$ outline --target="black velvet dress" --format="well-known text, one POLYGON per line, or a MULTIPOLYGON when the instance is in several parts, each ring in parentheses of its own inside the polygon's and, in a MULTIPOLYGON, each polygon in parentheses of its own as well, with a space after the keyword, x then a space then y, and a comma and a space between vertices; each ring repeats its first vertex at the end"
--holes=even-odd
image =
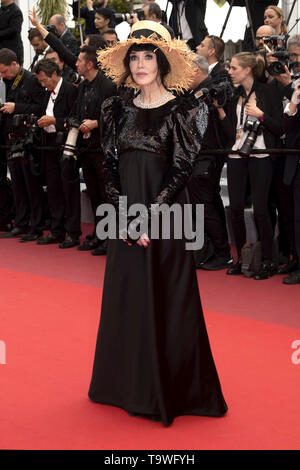
MULTIPOLYGON (((121 240, 109 240, 102 303, 101 317, 89 394, 90 399, 96 402, 118 406, 131 413, 161 419, 164 425, 170 425, 176 416, 183 415, 222 416, 227 410, 211 351, 203 316, 197 281, 193 253, 185 249, 185 239, 174 239, 153 239, 147 248, 136 245, 129 246, 121 240)), ((151 217, 151 204, 161 207, 163 203, 185 202, 185 186, 192 173, 193 163, 200 149, 202 137, 207 124, 207 110, 205 105, 194 108, 181 99, 177 98, 158 108, 147 110, 136 107, 131 100, 126 102, 116 96, 105 101, 102 108, 102 142, 105 160, 108 200, 117 208, 119 195, 127 195, 129 205, 137 202, 147 205, 151 217), (119 155, 116 159, 114 134, 119 155)))

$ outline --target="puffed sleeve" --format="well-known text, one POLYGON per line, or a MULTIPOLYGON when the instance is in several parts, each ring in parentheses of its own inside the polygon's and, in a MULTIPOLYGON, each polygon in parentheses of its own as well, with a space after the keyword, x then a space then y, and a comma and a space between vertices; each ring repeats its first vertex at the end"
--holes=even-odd
POLYGON ((173 148, 172 163, 169 169, 165 186, 151 204, 170 204, 174 203, 180 193, 186 185, 192 174, 195 161, 201 149, 202 142, 208 123, 208 109, 205 103, 200 102, 196 108, 189 105, 180 105, 173 116, 173 148))
POLYGON ((120 185, 119 172, 119 163, 116 142, 116 120, 118 109, 120 106, 120 101, 118 97, 110 97, 104 101, 101 108, 100 121, 101 147, 104 157, 103 167, 105 186, 108 202, 112 204, 118 211, 119 208, 120 185))

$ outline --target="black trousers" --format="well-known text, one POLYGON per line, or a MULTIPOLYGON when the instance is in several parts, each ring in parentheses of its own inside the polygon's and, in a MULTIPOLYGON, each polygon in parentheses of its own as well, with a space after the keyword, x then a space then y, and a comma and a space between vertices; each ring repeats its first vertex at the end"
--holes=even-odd
POLYGON ((268 209, 269 194, 273 171, 272 161, 270 157, 261 158, 253 157, 247 158, 228 158, 227 169, 228 187, 230 206, 230 215, 233 233, 238 256, 240 256, 242 247, 246 242, 246 228, 244 216, 245 197, 247 188, 247 181, 249 177, 253 206, 254 216, 258 230, 262 248, 262 256, 263 260, 272 260, 273 229, 268 209))
POLYGON ((98 206, 103 203, 107 201, 104 182, 103 169, 103 155, 95 150, 95 151, 86 152, 81 155, 81 160, 83 175, 87 190, 87 193, 90 199, 95 219, 95 228, 99 220, 103 217, 96 216, 96 211, 98 206))
POLYGON ((279 251, 287 257, 291 255, 295 257, 296 251, 295 245, 294 222, 294 203, 292 186, 285 185, 283 182, 284 169, 285 163, 285 157, 278 156, 273 162, 273 167, 274 169, 270 192, 269 207, 273 229, 274 230, 278 221, 279 230, 278 243, 279 247, 279 251))
POLYGON ((45 150, 43 155, 45 168, 48 200, 51 222, 50 229, 51 233, 56 236, 63 236, 66 232, 73 238, 78 238, 81 234, 81 203, 80 186, 79 171, 78 167, 71 171, 68 170, 68 167, 62 167, 61 162, 61 153, 56 144, 56 134, 49 134, 45 133, 44 138, 44 144, 49 147, 54 147, 54 150, 45 150))
POLYGON ((294 205, 294 211, 295 217, 294 221, 295 233, 295 242, 296 250, 298 258, 298 267, 300 270, 300 163, 298 163, 298 166, 296 174, 293 181, 293 185, 294 205))
POLYGON ((209 176, 207 177, 195 176, 189 181, 188 188, 191 204, 204 204, 204 229, 214 247, 214 252, 217 257, 225 257, 230 255, 230 248, 229 244, 224 207, 220 194, 220 168, 212 163, 211 162, 209 176))
POLYGON ((30 226, 30 230, 41 234, 44 221, 44 195, 41 177, 36 176, 32 173, 27 159, 21 158, 16 158, 8 161, 8 165, 11 177, 12 188, 15 202, 15 216, 14 225, 21 228, 26 228, 30 226))

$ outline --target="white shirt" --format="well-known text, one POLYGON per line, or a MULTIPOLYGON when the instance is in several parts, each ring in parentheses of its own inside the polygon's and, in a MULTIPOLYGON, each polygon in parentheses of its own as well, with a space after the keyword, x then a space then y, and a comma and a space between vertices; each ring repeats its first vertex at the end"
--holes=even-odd
POLYGON ((209 73, 211 73, 212 69, 216 66, 218 62, 216 62, 210 65, 209 66, 208 71, 209 69, 209 73))
POLYGON ((185 11, 185 5, 184 1, 180 1, 178 9, 179 15, 180 27, 182 35, 182 39, 187 41, 193 37, 189 26, 186 18, 185 11))
MULTIPOLYGON (((55 88, 50 94, 49 100, 48 103, 46 110, 46 115, 49 116, 54 117, 54 115, 53 113, 55 101, 59 92, 60 88, 62 84, 62 79, 61 77, 55 88)), ((51 125, 44 128, 44 130, 48 133, 55 133, 56 131, 56 127, 53 125, 51 125)))

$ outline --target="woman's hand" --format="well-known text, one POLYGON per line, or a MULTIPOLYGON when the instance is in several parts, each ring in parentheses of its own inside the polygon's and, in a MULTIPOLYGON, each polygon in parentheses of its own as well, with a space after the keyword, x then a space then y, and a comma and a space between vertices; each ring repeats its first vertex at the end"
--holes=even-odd
POLYGON ((264 112, 254 104, 252 103, 247 103, 245 107, 245 110, 247 115, 252 116, 258 118, 262 117, 264 114, 264 112))
POLYGON ((150 239, 148 238, 147 234, 144 233, 139 239, 138 238, 137 244, 142 247, 147 248, 150 243, 150 239))
MULTIPOLYGON (((150 240, 148 236, 144 233, 137 241, 136 244, 142 247, 146 248, 149 246, 150 242, 150 240)), ((121 236, 121 238, 128 246, 132 246, 133 244, 128 240, 121 236)))

